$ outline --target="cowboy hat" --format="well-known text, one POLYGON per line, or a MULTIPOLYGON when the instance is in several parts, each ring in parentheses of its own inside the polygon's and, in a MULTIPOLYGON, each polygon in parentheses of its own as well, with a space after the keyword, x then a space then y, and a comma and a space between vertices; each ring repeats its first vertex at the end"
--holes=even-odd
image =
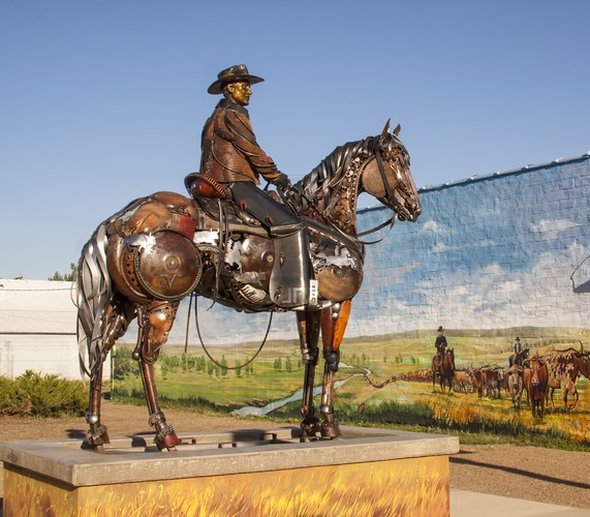
POLYGON ((444 331, 443 327, 441 326, 438 327, 438 332, 444 331))
POLYGON ((219 72, 217 80, 210 85, 207 92, 214 95, 222 93, 224 86, 230 83, 243 81, 251 84, 255 84, 264 81, 263 78, 249 74, 247 67, 243 64, 234 65, 219 72))

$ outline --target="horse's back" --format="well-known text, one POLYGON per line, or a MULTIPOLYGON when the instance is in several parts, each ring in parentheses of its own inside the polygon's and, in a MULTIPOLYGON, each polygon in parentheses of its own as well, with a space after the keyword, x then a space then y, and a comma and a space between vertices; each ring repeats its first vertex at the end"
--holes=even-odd
POLYGON ((174 192, 160 191, 133 201, 111 218, 107 223, 108 247, 106 251, 109 274, 118 291, 130 300, 136 303, 145 304, 154 299, 176 301, 192 292, 198 282, 201 272, 201 261, 193 242, 198 211, 194 202, 187 197, 174 192))

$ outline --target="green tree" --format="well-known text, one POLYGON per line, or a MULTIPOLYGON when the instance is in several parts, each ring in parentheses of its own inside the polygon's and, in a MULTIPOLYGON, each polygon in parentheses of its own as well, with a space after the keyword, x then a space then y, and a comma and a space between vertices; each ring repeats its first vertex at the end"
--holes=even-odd
POLYGON ((220 372, 222 377, 223 377, 227 376, 228 372, 228 368, 227 361, 224 355, 223 355, 220 362, 220 372))
POLYGON ((48 278, 48 280, 53 281, 73 281, 76 279, 77 271, 77 267, 75 263, 70 263, 70 272, 63 275, 56 271, 53 276, 48 278))

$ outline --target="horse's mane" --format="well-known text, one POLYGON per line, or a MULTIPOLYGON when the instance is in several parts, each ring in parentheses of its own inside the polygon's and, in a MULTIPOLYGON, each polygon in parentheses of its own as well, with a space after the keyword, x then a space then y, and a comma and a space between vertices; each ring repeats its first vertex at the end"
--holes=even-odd
POLYGON ((327 206, 330 202, 330 194, 332 189, 339 184, 343 176, 349 168, 353 159, 360 157, 365 157, 369 155, 371 149, 378 137, 371 136, 361 140, 347 143, 338 147, 318 164, 311 172, 294 185, 294 189, 298 192, 303 199, 301 201, 303 205, 307 203, 315 205, 319 199, 323 199, 327 206))

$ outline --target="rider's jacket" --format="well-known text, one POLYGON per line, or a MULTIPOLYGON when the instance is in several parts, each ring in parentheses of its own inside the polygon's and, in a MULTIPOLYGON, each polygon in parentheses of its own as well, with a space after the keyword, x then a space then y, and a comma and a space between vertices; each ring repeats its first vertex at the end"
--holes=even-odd
POLYGON ((227 99, 222 99, 216 107, 213 113, 204 126, 201 139, 201 157, 200 172, 221 183, 226 183, 247 181, 260 184, 259 177, 261 176, 270 182, 274 182, 281 174, 271 157, 266 154, 258 144, 254 135, 247 110, 242 106, 227 99))
POLYGON ((443 349, 447 347, 447 341, 445 336, 437 336, 435 343, 436 350, 440 352, 440 351, 445 350, 443 349))

